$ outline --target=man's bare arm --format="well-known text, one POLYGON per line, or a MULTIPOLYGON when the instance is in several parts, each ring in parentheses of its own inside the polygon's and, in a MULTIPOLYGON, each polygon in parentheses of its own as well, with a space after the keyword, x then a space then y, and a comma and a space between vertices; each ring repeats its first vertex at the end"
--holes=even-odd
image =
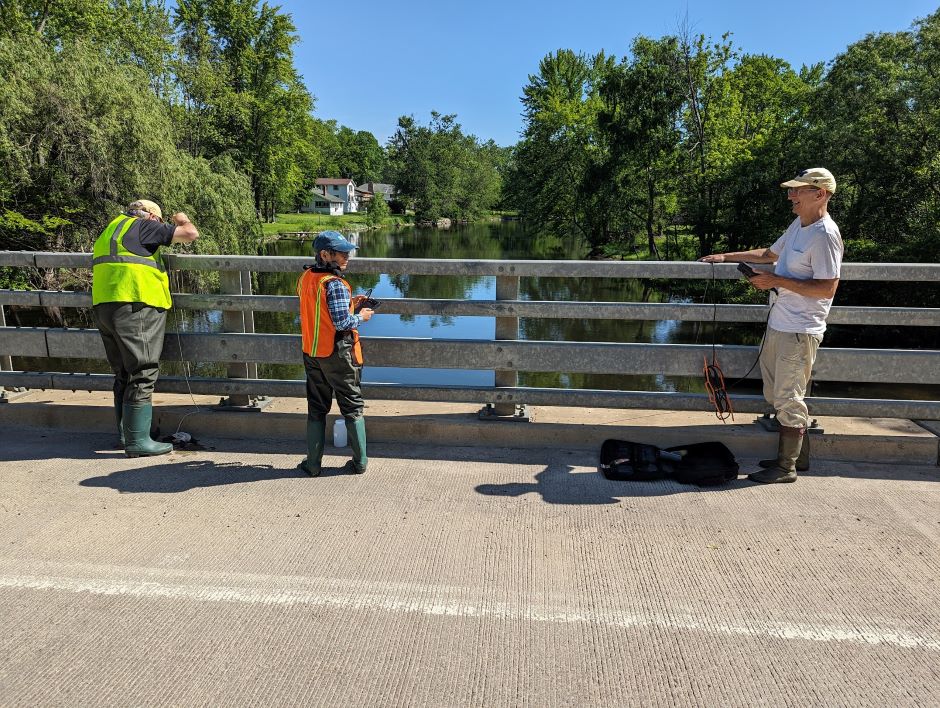
POLYGON ((176 227, 173 234, 172 243, 191 243, 200 237, 197 229, 185 213, 179 212, 173 215, 172 220, 176 227))
POLYGON ((761 290, 768 290, 772 288, 782 288, 807 297, 822 299, 830 299, 834 297, 839 283, 839 278, 829 279, 809 279, 803 280, 790 278, 769 273, 762 273, 749 279, 750 284, 761 290))
POLYGON ((756 249, 740 252, 733 252, 717 254, 710 254, 699 259, 700 261, 708 263, 735 262, 768 263, 775 263, 779 257, 767 247, 766 249, 756 249))

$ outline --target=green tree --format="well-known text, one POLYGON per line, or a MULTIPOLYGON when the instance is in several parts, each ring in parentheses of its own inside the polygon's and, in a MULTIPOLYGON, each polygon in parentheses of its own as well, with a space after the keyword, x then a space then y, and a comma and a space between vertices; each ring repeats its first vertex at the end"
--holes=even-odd
POLYGON ((821 77, 822 65, 811 67, 798 74, 783 60, 762 55, 744 55, 720 79, 726 86, 713 106, 710 126, 712 146, 709 161, 713 183, 714 217, 718 232, 724 235, 729 251, 765 246, 775 240, 789 216, 789 206, 778 186, 782 176, 794 174, 804 162, 799 145, 807 124, 806 112, 813 86, 821 77))
POLYGON ((461 220, 475 219, 493 206, 500 195, 500 183, 491 148, 481 145, 473 135, 464 135, 454 115, 443 115, 432 111, 430 125, 421 126, 410 116, 399 117, 398 128, 388 145, 390 178, 397 188, 397 198, 410 204, 419 220, 435 220, 443 217, 461 220))
POLYGON ((717 147, 715 140, 719 135, 713 124, 717 105, 724 97, 729 87, 724 75, 737 55, 726 33, 718 43, 703 35, 693 37, 687 32, 680 37, 679 49, 681 77, 684 85, 685 99, 683 127, 685 163, 679 170, 682 176, 681 205, 685 217, 699 241, 699 250, 703 253, 712 252, 720 236, 718 209, 720 196, 719 166, 724 159, 717 147))
POLYGON ((277 7, 251 0, 188 0, 180 3, 175 14, 185 66, 179 71, 186 102, 191 100, 197 111, 186 115, 201 122, 187 131, 195 137, 189 141, 202 156, 209 157, 230 153, 251 181, 255 207, 259 214, 272 219, 277 204, 297 193, 305 178, 293 156, 307 148, 310 126, 306 119, 313 109, 313 100, 293 66, 293 45, 297 42, 296 30, 290 18, 277 7))
POLYGON ((366 220, 368 225, 373 227, 381 225, 390 213, 390 209, 382 193, 376 193, 370 201, 366 210, 366 220))
POLYGON ((338 148, 337 158, 339 171, 328 176, 333 176, 349 178, 358 184, 381 181, 384 176, 386 158, 384 150, 373 134, 367 131, 355 131, 344 126, 339 129, 337 134, 338 148))
POLYGON ((579 234, 596 250, 610 239, 615 227, 611 222, 610 202, 598 193, 607 189, 607 151, 598 127, 598 115, 602 104, 599 89, 600 83, 615 63, 602 53, 589 58, 568 50, 560 50, 543 58, 537 75, 530 76, 522 96, 524 125, 522 139, 514 151, 509 177, 508 198, 527 220, 557 232, 579 234))
MULTIPOLYGON (((229 163, 211 163, 175 149, 173 124, 167 106, 147 89, 147 77, 138 66, 116 63, 108 54, 80 42, 51 48, 39 35, 0 39, 0 71, 6 80, 0 83, 0 229, 0 248, 88 251, 103 226, 132 199, 144 196, 160 202, 167 211, 188 210, 208 237, 198 245, 204 249, 213 245, 224 252, 243 252, 246 240, 258 231, 250 209, 250 192, 244 179, 229 163)), ((42 272, 32 284, 55 288, 71 283, 69 273, 42 272)))
MULTIPOLYGON (((915 96, 917 52, 915 35, 909 32, 868 35, 836 58, 813 98, 810 114, 811 130, 804 143, 806 154, 823 155, 840 182, 836 202, 840 211, 840 225, 845 234, 869 240, 888 252, 896 250, 918 224, 909 219, 912 205, 920 201, 918 196, 922 185, 918 175, 931 156, 928 149, 926 126, 921 119, 936 109, 923 107, 915 96)), ((929 82, 936 83, 936 74, 929 82)))
POLYGON ((904 250, 905 258, 920 261, 940 261, 940 83, 937 79, 940 74, 940 10, 915 24, 915 42, 914 61, 911 70, 911 83, 914 112, 912 117, 914 135, 920 132, 922 150, 915 171, 918 182, 916 193, 912 197, 908 230, 912 237, 904 250))
POLYGON ((619 206, 619 227, 628 240, 630 250, 634 249, 633 238, 639 226, 645 233, 650 255, 658 254, 655 237, 662 234, 664 225, 675 214, 678 168, 680 163, 681 119, 684 102, 677 39, 669 37, 656 41, 641 37, 633 42, 631 60, 611 69, 602 79, 600 91, 603 102, 599 117, 599 124, 609 146, 608 183, 613 189, 609 197, 612 206, 619 206))
POLYGON ((142 70, 146 78, 146 84, 160 97, 172 90, 172 72, 170 60, 173 50, 172 32, 169 14, 161 0, 5 0, 0 4, 0 36, 22 39, 36 37, 49 48, 60 48, 76 42, 85 42, 108 53, 110 59, 119 64, 135 65, 142 70))
POLYGON ((312 181, 319 177, 334 177, 340 174, 340 165, 341 149, 338 135, 339 128, 335 119, 325 120, 313 118, 313 122, 310 139, 317 147, 319 155, 315 171, 310 174, 312 181))

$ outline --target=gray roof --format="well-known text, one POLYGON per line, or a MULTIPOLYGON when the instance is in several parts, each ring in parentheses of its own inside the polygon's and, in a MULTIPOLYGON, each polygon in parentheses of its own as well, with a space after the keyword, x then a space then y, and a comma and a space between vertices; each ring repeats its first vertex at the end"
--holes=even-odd
MULTIPOLYGON (((368 187, 368 191, 375 193, 391 194, 395 192, 395 185, 384 183, 375 183, 369 182, 364 185, 368 187)), ((358 188, 363 188, 363 185, 358 188)))
POLYGON ((320 191, 314 188, 315 189, 311 189, 311 197, 319 200, 334 203, 342 203, 345 201, 340 198, 333 195, 320 193, 320 191))

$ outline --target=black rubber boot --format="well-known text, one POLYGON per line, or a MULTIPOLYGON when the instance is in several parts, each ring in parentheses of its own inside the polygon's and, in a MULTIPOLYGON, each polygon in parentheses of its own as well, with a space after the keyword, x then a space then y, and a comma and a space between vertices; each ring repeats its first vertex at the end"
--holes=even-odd
POLYGON ((749 480, 763 484, 780 483, 791 483, 796 481, 797 475, 795 464, 800 452, 805 432, 805 428, 781 426, 778 448, 778 458, 773 466, 747 476, 749 480))
POLYGON ((345 419, 345 423, 352 454, 352 459, 344 465, 344 470, 349 473, 360 474, 364 473, 367 469, 368 461, 366 450, 366 433, 364 416, 353 420, 345 419))
POLYGON ((307 458, 298 465, 299 469, 312 477, 316 477, 320 475, 322 470, 322 457, 325 443, 326 427, 326 420, 312 420, 308 418, 306 428, 307 458))
POLYGON ((124 403, 123 408, 122 425, 126 439, 125 452, 128 457, 155 456, 171 453, 173 449, 173 444, 154 441, 150 435, 152 419, 152 405, 149 401, 145 403, 124 403))
MULTIPOLYGON (((810 470, 810 464, 809 460, 810 454, 810 441, 811 437, 808 433, 803 436, 800 452, 795 464, 795 468, 797 472, 804 472, 810 470)), ((768 468, 776 466, 778 460, 776 459, 769 459, 759 460, 758 465, 762 468, 768 468)), ((780 453, 779 444, 778 445, 778 457, 780 453)))

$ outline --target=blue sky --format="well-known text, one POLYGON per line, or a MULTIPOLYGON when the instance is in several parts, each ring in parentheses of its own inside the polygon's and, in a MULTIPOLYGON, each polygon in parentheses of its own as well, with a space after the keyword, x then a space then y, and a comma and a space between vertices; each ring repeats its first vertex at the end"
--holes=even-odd
POLYGON ((592 55, 602 49, 620 59, 637 35, 657 37, 674 32, 686 15, 692 31, 717 38, 732 31, 734 44, 746 53, 765 53, 787 60, 795 67, 833 59, 850 44, 870 33, 907 30, 915 20, 938 10, 937 0, 857 0, 796 0, 791 2, 670 0, 656 2, 492 0, 458 1, 403 0, 380 2, 368 0, 328 4, 286 0, 281 8, 292 15, 301 40, 295 50, 296 64, 316 100, 315 116, 375 134, 382 144, 395 130, 398 116, 409 113, 425 124, 432 110, 456 114, 465 132, 506 145, 517 142, 521 125, 519 96, 544 55, 562 47, 592 55))

